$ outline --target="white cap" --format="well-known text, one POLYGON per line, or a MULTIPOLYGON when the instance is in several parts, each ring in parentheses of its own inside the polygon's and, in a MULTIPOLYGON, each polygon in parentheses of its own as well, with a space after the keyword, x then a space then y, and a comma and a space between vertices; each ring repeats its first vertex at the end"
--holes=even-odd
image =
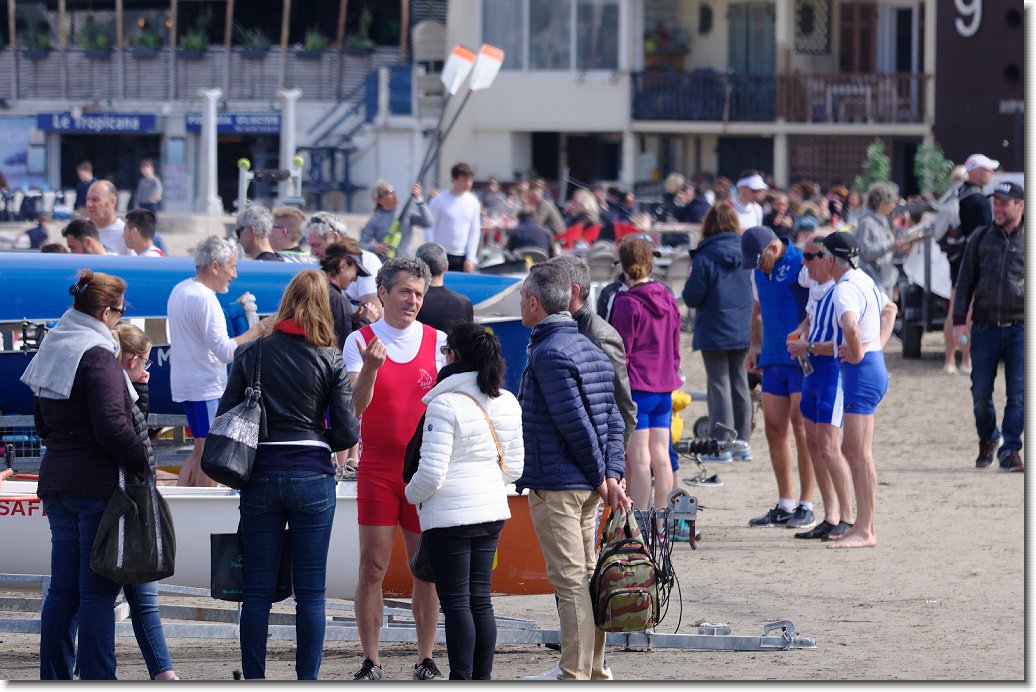
POLYGON ((748 176, 737 181, 736 187, 748 186, 753 191, 767 190, 768 187, 759 174, 748 176))
POLYGON ((1000 167, 1000 162, 981 154, 973 154, 967 158, 964 165, 967 172, 982 168, 994 171, 1000 167))

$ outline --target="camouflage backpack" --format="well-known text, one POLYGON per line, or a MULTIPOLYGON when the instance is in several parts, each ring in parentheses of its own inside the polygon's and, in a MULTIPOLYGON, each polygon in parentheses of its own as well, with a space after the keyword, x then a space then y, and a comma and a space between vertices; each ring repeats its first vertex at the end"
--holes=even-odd
POLYGON ((590 583, 590 590, 595 622, 600 629, 607 632, 635 632, 652 627, 659 621, 659 608, 657 582, 657 566, 643 541, 641 532, 631 509, 623 508, 609 516, 602 538, 597 565, 590 583))

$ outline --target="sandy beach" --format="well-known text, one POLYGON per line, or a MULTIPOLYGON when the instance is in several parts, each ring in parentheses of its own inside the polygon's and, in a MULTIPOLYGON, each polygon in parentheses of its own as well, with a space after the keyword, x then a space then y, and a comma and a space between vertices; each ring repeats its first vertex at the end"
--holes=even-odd
MULTIPOLYGON (((776 652, 709 652, 662 649, 639 653, 612 647, 607 657, 617 680, 1024 680, 1024 475, 974 469, 977 448, 967 376, 942 374, 941 334, 925 337, 923 360, 903 360, 895 336, 886 350, 891 386, 877 413, 874 448, 879 478, 876 524, 879 545, 873 550, 828 550, 825 544, 794 539, 790 529, 750 529, 746 522, 774 504, 776 489, 759 412, 752 439, 752 462, 708 465, 726 481, 724 487, 690 488, 701 504, 698 525, 702 538, 697 551, 682 543, 672 551, 681 588, 658 632, 694 633, 699 622, 731 624, 735 635, 758 636, 769 621, 792 620, 799 635, 816 638, 817 649, 776 652)), ((169 644, 178 674, 185 680, 230 679, 240 660, 237 640, 170 639, 169 644)), ((38 635, 0 634, 0 679, 38 680, 38 635)), ((504 681, 543 671, 555 664, 559 654, 542 646, 499 646, 493 676, 504 681)), ((558 627, 553 596, 499 596, 494 599, 497 615, 533 619, 543 628, 558 627)), ((363 659, 357 642, 327 642, 321 672, 322 679, 349 679, 363 659)), ((382 645, 386 679, 409 679, 416 652, 414 645, 382 645)), ((270 642, 267 676, 283 680, 295 679, 293 642, 270 642)), ((119 678, 145 681, 147 673, 133 638, 118 638, 119 678)), ((705 390, 705 377, 700 355, 692 353, 685 333, 684 368, 687 390, 705 390)), ((694 402, 682 412, 687 426, 706 412, 704 403, 694 402)), ((435 656, 442 670, 447 671, 446 645, 437 645, 435 656)), ((994 397, 1001 412, 1004 400, 1002 373, 994 397)), ((187 602, 163 595, 163 603, 187 602)))

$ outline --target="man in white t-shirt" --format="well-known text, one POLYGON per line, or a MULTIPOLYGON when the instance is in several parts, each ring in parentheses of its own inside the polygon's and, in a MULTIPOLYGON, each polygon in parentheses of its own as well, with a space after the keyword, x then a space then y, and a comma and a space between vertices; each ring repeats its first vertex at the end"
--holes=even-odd
MULTIPOLYGON (((343 293, 350 303, 354 323, 377 321, 381 316, 382 312, 374 277, 383 264, 374 252, 360 251, 362 263, 372 276, 359 278, 351 283, 343 293)), ((303 228, 310 252, 318 262, 324 259, 327 246, 331 243, 349 238, 345 223, 333 214, 326 212, 315 212, 303 228)))
POLYGON ((874 430, 874 411, 887 390, 888 378, 882 351, 891 335, 897 308, 866 273, 856 267, 860 249, 854 236, 844 232, 836 232, 817 240, 825 254, 823 260, 836 283, 832 298, 838 328, 835 340, 842 378, 844 407, 842 451, 850 466, 856 499, 857 517, 853 527, 840 536, 830 547, 841 548, 874 547, 877 543, 873 522, 875 506, 877 475, 871 448, 874 430))
MULTIPOLYGON (((386 261, 376 276, 378 296, 384 307, 384 318, 349 334, 342 353, 353 390, 353 401, 357 414, 361 416, 361 453, 357 481, 357 500, 360 552, 359 580, 355 597, 357 626, 365 660, 353 679, 381 679, 383 675, 378 652, 383 605, 382 583, 388 568, 397 524, 401 527, 409 562, 418 548, 421 529, 415 507, 405 498, 402 474, 405 452, 426 408, 422 400, 435 384, 437 373, 444 363, 445 334, 417 321, 431 278, 427 264, 415 258, 399 257, 386 261)), ((439 604, 434 583, 414 578, 412 606, 418 638, 418 655, 413 674, 413 679, 436 679, 442 677, 432 658, 439 604)))
POLYGON ((170 345, 170 384, 172 399, 183 406, 194 442, 194 449, 179 471, 178 485, 201 486, 216 486, 215 482, 202 471, 200 465, 205 439, 228 380, 227 364, 232 363, 236 347, 271 332, 274 316, 267 317, 236 338, 229 338, 225 315, 216 294, 229 292, 229 282, 236 278, 236 248, 228 241, 217 236, 207 236, 196 247, 194 255, 196 275, 177 284, 172 291, 167 302, 167 321, 170 345))
POLYGON ((472 168, 464 162, 455 164, 451 169, 451 186, 449 190, 439 193, 428 204, 428 211, 433 223, 425 232, 425 241, 438 243, 446 249, 448 261, 448 271, 476 272, 477 268, 477 256, 481 234, 481 206, 478 199, 471 191, 474 176, 472 168))
POLYGON ((760 175, 756 174, 749 174, 738 180, 736 184, 736 194, 730 201, 737 214, 740 227, 742 231, 752 227, 763 225, 763 209, 757 200, 759 192, 765 192, 768 188, 760 175))
POLYGON ((97 180, 88 187, 86 199, 86 215, 97 226, 102 243, 110 254, 127 255, 134 255, 133 251, 126 246, 123 235, 124 227, 124 222, 117 217, 116 211, 117 191, 113 183, 107 180, 97 180))

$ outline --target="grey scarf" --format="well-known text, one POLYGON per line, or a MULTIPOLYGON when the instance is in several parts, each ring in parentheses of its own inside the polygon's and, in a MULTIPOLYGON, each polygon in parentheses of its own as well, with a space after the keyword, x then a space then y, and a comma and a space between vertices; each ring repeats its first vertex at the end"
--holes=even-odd
MULTIPOLYGON (((69 398, 81 358, 87 350, 100 346, 111 352, 115 357, 118 353, 118 345, 107 326, 92 316, 70 307, 62 316, 55 327, 49 331, 43 340, 39 350, 20 379, 38 397, 63 400, 69 398)), ((134 401, 137 397, 126 375, 127 384, 134 401)))

